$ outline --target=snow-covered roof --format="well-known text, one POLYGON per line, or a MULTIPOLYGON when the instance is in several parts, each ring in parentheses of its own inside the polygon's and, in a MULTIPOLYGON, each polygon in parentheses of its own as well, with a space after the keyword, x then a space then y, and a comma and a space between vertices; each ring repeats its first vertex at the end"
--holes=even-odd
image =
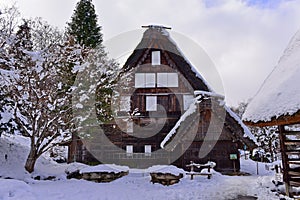
POLYGON ((190 116, 197 111, 197 101, 195 98, 192 103, 190 105, 188 109, 183 114, 180 118, 175 125, 166 136, 162 142, 161 141, 160 147, 164 149, 166 144, 167 144, 174 135, 175 134, 176 134, 178 129, 181 125, 186 119, 186 118, 190 116))
POLYGON ((243 137, 245 138, 249 138, 251 140, 257 145, 258 145, 257 139, 255 137, 251 132, 247 126, 243 123, 239 116, 235 113, 228 107, 225 104, 224 107, 228 114, 238 122, 242 129, 243 129, 244 133, 243 137))
POLYGON ((147 57, 144 56, 148 53, 149 49, 158 49, 162 51, 166 52, 171 59, 173 63, 170 63, 170 66, 174 64, 176 65, 176 69, 186 78, 194 89, 195 90, 213 91, 212 89, 198 71, 189 61, 184 55, 178 47, 176 43, 170 36, 168 32, 164 27, 160 26, 150 25, 143 35, 142 39, 133 52, 127 60, 123 67, 123 71, 129 71, 130 69, 139 65, 141 61, 147 57))
MULTIPOLYGON (((291 40, 283 55, 280 59, 277 65, 266 79, 261 87, 257 93, 249 104, 243 117, 244 121, 249 123, 262 124, 273 121, 276 121, 276 125, 277 124, 281 123, 277 120, 281 117, 288 116, 292 116, 299 115, 300 111, 300 87, 299 83, 300 77, 300 32, 299 30, 291 40)), ((288 121, 284 123, 289 123, 288 121)))
MULTIPOLYGON (((200 97, 204 95, 205 96, 214 97, 219 99, 220 100, 224 99, 224 96, 218 94, 213 92, 199 91, 195 91, 195 95, 198 95, 190 105, 188 109, 183 114, 180 118, 175 125, 160 144, 161 148, 165 149, 167 144, 168 144, 173 137, 177 134, 178 130, 182 123, 196 111, 197 111, 197 106, 201 101, 202 100, 199 101, 200 97)), ((225 110, 228 115, 239 125, 241 129, 243 134, 239 135, 235 135, 238 136, 240 140, 244 140, 246 138, 249 140, 244 142, 249 145, 249 141, 253 142, 255 145, 259 145, 258 144, 256 139, 249 129, 243 122, 237 114, 232 111, 229 107, 227 107, 224 101, 221 101, 220 104, 225 110)))

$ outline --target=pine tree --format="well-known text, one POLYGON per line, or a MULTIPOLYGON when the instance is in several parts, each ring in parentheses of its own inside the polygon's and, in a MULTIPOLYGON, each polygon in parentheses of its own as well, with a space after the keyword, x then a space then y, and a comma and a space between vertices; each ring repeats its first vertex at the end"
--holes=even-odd
POLYGON ((67 30, 68 34, 72 35, 75 39, 78 44, 93 48, 102 44, 102 41, 101 26, 98 25, 97 20, 97 14, 96 16, 94 5, 92 4, 92 0, 80 0, 77 4, 71 19, 71 21, 68 25, 67 30))

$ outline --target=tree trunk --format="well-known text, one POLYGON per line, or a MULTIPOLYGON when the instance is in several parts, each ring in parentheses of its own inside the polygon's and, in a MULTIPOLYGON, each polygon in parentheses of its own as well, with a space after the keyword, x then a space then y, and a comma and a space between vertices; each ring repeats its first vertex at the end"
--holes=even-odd
POLYGON ((25 165, 26 172, 27 170, 30 174, 31 173, 34 171, 34 167, 36 162, 38 158, 36 151, 36 149, 31 148, 30 151, 29 155, 28 155, 25 165))

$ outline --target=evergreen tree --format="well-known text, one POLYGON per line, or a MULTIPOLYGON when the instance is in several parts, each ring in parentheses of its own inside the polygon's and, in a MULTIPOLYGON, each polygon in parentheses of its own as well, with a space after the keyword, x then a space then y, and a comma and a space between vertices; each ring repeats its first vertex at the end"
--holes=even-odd
POLYGON ((67 30, 68 34, 72 35, 75 39, 78 44, 93 48, 102 44, 102 41, 101 26, 98 25, 97 20, 97 14, 96 16, 94 5, 92 4, 92 0, 80 0, 77 4, 71 19, 71 21, 68 25, 67 30))

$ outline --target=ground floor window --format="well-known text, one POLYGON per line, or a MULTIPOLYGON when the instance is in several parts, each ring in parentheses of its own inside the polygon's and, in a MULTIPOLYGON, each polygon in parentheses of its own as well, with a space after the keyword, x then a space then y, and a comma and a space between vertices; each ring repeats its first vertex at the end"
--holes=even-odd
POLYGON ((152 148, 151 150, 151 145, 145 145, 145 156, 151 156, 152 148))
POLYGON ((126 148, 126 155, 128 156, 132 156, 133 152, 133 145, 127 145, 126 148))

